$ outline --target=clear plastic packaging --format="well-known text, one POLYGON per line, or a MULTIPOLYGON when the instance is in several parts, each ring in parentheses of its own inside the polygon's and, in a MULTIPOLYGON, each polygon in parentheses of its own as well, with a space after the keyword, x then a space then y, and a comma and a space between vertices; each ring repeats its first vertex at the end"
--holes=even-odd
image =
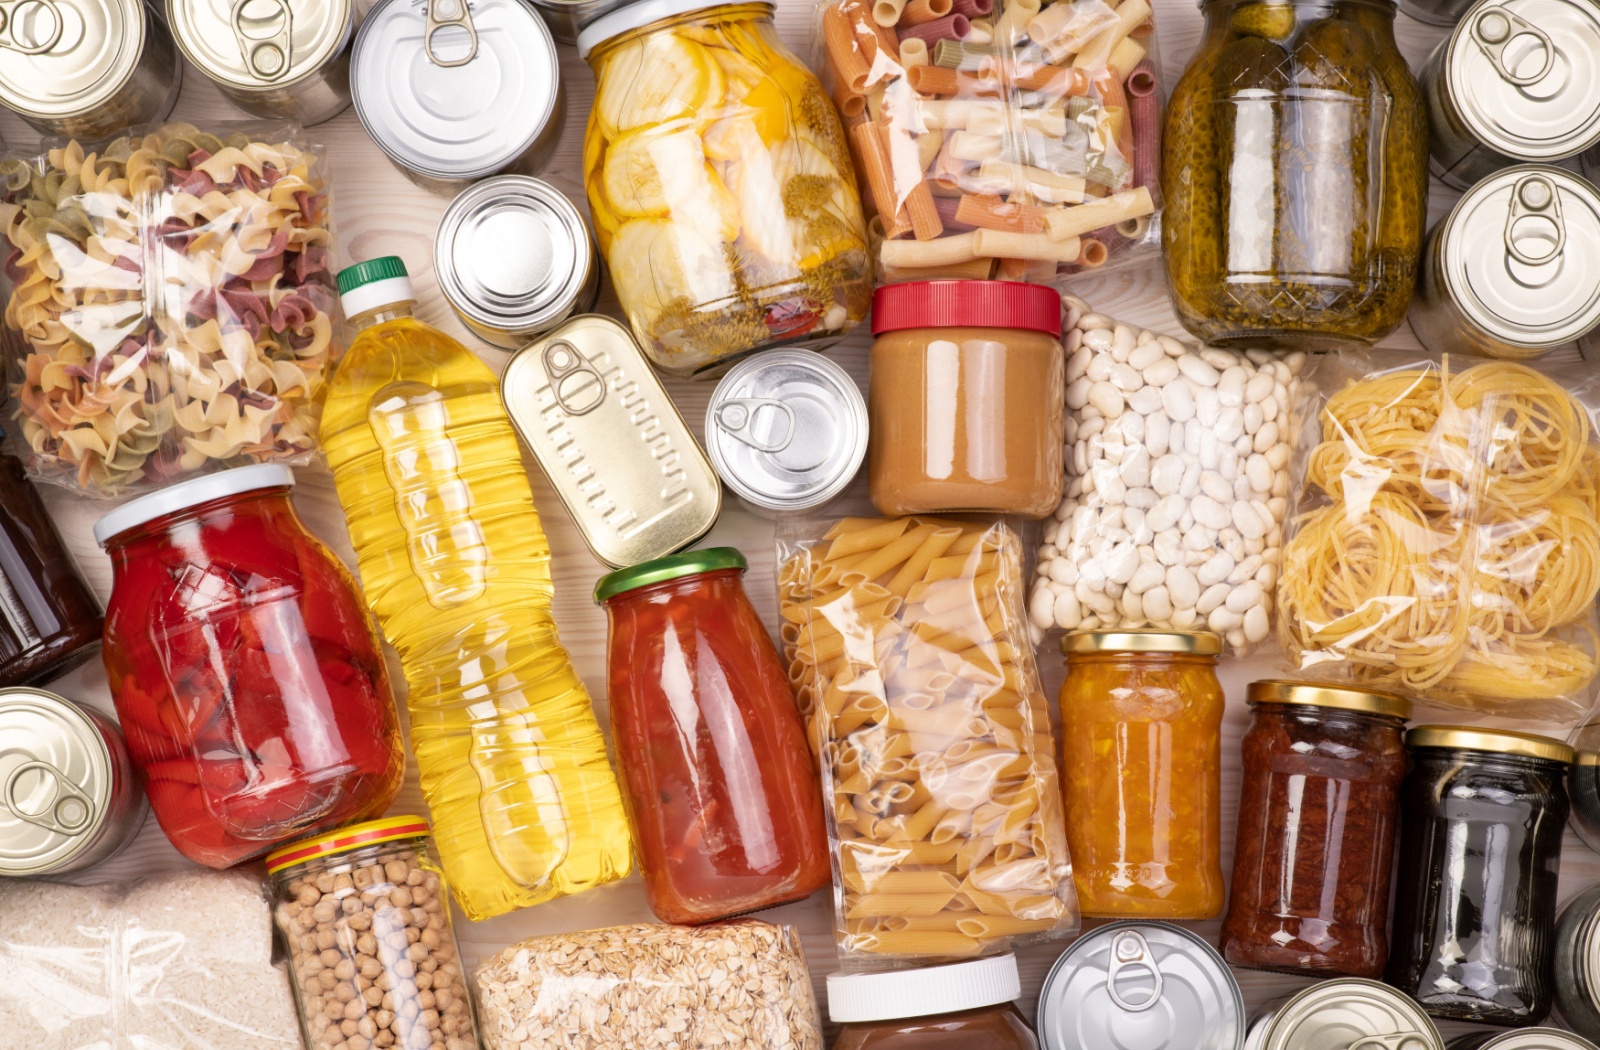
POLYGON ((1437 362, 1377 351, 1367 355, 1326 355, 1309 376, 1325 395, 1302 408, 1295 472, 1297 495, 1279 583, 1280 636, 1292 665, 1302 673, 1402 690, 1444 705, 1525 719, 1576 722, 1589 710, 1596 663, 1595 595, 1600 586, 1600 448, 1585 400, 1591 397, 1592 377, 1576 372, 1570 385, 1527 365, 1444 356, 1437 362))
POLYGON ((871 226, 880 282, 948 278, 1052 281, 1058 274, 1095 269, 1156 245, 1161 121, 1151 6, 1144 0, 1016 0, 824 0, 819 9, 818 65, 844 118, 866 205, 878 213, 871 226))
POLYGON ((780 630, 790 664, 790 676, 820 757, 835 859, 837 938, 845 957, 951 958, 999 952, 1020 939, 1062 935, 1076 929, 1077 915, 1048 710, 1022 616, 1021 542, 1006 524, 931 518, 847 519, 829 525, 801 526, 780 545, 780 630))
POLYGON ((3 324, 11 394, 17 402, 17 440, 32 475, 98 496, 120 496, 196 473, 265 461, 307 462, 314 450, 319 397, 333 349, 335 315, 326 160, 293 126, 210 132, 171 122, 97 145, 70 141, 30 158, 0 162, 0 229, 4 230, 3 324))

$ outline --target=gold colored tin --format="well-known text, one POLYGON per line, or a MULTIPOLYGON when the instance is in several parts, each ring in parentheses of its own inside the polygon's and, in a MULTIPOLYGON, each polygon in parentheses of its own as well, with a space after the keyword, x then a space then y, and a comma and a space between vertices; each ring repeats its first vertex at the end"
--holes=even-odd
POLYGON ((659 558, 688 546, 709 531, 721 510, 721 487, 708 459, 627 328, 607 316, 579 315, 516 353, 502 377, 502 398, 515 427, 546 473, 596 558, 616 569, 659 558))

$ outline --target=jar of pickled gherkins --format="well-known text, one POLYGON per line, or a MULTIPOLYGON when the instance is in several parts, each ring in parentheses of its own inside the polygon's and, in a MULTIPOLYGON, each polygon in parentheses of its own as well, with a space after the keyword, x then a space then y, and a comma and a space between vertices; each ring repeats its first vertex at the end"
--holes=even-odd
POLYGON ((1393 38, 1394 5, 1390 0, 1204 0, 1205 36, 1171 96, 1165 128, 1163 240, 1170 287, 1179 319, 1197 337, 1222 345, 1276 349, 1323 349, 1371 343, 1402 323, 1411 297, 1424 232, 1428 177, 1428 128, 1422 95, 1393 38))
POLYGON ((708 4, 705 0, 642 0, 603 16, 579 32, 578 49, 594 69, 597 85, 584 148, 585 181, 596 232, 623 310, 646 353, 662 371, 687 377, 756 350, 800 342, 819 349, 839 338, 867 314, 873 289, 866 234, 844 136, 833 103, 818 81, 776 36, 771 3, 708 4))

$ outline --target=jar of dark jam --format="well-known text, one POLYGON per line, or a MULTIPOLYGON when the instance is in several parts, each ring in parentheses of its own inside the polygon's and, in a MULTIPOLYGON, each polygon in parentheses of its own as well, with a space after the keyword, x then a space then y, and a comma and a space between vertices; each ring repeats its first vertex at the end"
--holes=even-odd
POLYGON ((1436 1018, 1522 1027, 1539 1023, 1552 1008, 1558 865, 1562 834, 1569 807, 1565 782, 1574 751, 1565 743, 1531 734, 1462 727, 1422 726, 1407 734, 1413 764, 1401 790, 1401 841, 1387 982, 1414 997, 1436 1018))
POLYGON ((832 1050, 931 1050, 936 1047, 964 1050, 1038 1050, 1040 1044, 1013 1002, 1021 996, 1020 976, 1015 956, 1009 954, 943 966, 873 973, 829 975, 827 983, 829 1019, 842 1024, 832 1050))
POLYGON ((1231 965, 1319 975, 1381 976, 1388 952, 1385 932, 1400 788, 1408 766, 1403 734, 1411 703, 1395 695, 1284 681, 1257 681, 1248 686, 1253 719, 1241 745, 1243 774, 1230 900, 1221 935, 1221 951, 1231 965))

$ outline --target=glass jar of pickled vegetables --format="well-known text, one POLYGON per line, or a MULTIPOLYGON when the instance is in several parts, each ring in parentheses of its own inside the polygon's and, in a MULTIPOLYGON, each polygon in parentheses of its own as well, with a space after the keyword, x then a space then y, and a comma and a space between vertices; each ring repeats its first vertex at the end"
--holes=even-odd
POLYGON ((1171 96, 1165 128, 1162 186, 1166 204, 1162 222, 1167 274, 1177 314, 1186 328, 1205 341, 1237 347, 1320 349, 1369 344, 1402 323, 1411 297, 1424 233, 1428 179, 1428 127, 1422 95, 1393 37, 1395 6, 1388 0, 1205 0, 1205 36, 1171 96))
POLYGON ((843 132, 833 103, 816 78, 779 42, 770 3, 707 4, 705 0, 642 0, 601 17, 580 32, 577 46, 597 77, 596 97, 585 135, 585 179, 595 230, 623 309, 644 351, 662 371, 687 377, 756 350, 800 342, 818 349, 843 335, 868 313, 873 285, 864 223, 843 132))
POLYGON ((196 863, 223 868, 260 855, 286 839, 381 813, 396 796, 405 764, 395 708, 380 645, 348 569, 299 521, 289 497, 294 475, 286 466, 268 464, 231 469, 170 487, 124 504, 100 519, 93 531, 113 560, 113 591, 106 615, 104 662, 129 752, 145 777, 151 809, 174 847, 196 863))
POLYGON ((1065 806, 1068 843, 1082 915, 1200 920, 1220 915, 1225 899, 1221 862, 1221 726, 1225 699, 1215 671, 1222 640, 1214 634, 1150 630, 1073 633, 1061 640, 1068 671, 1060 693, 1065 806))

